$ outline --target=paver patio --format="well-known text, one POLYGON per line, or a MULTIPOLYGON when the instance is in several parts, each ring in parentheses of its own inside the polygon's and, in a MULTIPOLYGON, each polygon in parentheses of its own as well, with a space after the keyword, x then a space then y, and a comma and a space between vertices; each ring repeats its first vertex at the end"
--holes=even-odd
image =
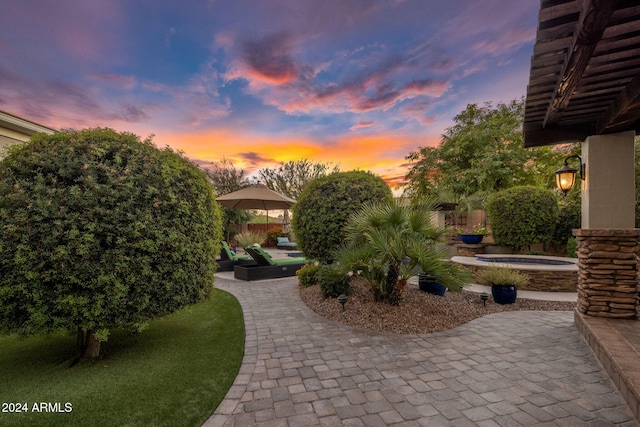
POLYGON ((244 360, 239 374, 224 400, 204 426, 303 426, 326 425, 381 426, 638 426, 629 409, 574 325, 572 312, 508 312, 489 315, 449 331, 431 334, 411 335, 378 334, 342 325, 323 318, 304 305, 297 295, 297 278, 290 278, 256 282, 237 281, 228 272, 217 277, 216 286, 235 295, 243 307, 247 334, 244 360))

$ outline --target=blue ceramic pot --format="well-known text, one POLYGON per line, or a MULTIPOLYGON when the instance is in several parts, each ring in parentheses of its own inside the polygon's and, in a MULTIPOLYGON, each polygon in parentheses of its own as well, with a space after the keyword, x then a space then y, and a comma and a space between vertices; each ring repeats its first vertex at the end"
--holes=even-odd
POLYGON ((419 274, 419 289, 422 291, 440 296, 444 296, 446 291, 446 287, 436 281, 436 277, 431 275, 423 274, 419 274))
POLYGON ((517 287, 514 285, 492 285, 491 288, 493 298, 496 303, 501 304, 511 304, 515 302, 517 295, 517 287))
POLYGON ((481 235, 475 234, 460 234, 459 236, 461 241, 466 244, 478 244, 482 242, 484 236, 480 234, 481 235))

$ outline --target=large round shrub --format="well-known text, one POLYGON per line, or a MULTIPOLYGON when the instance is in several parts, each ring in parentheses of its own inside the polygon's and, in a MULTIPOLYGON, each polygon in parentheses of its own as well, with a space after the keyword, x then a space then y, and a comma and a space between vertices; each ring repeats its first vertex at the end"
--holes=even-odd
POLYGON ((549 242, 553 237, 558 219, 558 206, 555 194, 550 190, 528 186, 519 186, 495 193, 488 199, 488 209, 493 237, 497 244, 507 246, 519 250, 532 244, 549 242))
POLYGON ((293 208, 293 214, 292 227, 297 241, 298 247, 307 258, 328 262, 332 261, 332 251, 344 243, 345 235, 344 228, 350 216, 366 202, 379 201, 393 197, 391 191, 381 178, 364 171, 352 171, 335 173, 315 179, 305 187, 293 208))
POLYGON ((215 259, 221 239, 221 218, 212 190, 205 177, 195 165, 168 148, 158 150, 150 140, 141 141, 137 136, 108 129, 96 129, 36 136, 29 142, 12 148, 0 165, 0 328, 27 334, 63 329, 79 332, 79 349, 87 357, 98 356, 100 341, 106 340, 109 328, 124 327, 140 328, 149 320, 205 298, 212 288, 216 266, 215 259))

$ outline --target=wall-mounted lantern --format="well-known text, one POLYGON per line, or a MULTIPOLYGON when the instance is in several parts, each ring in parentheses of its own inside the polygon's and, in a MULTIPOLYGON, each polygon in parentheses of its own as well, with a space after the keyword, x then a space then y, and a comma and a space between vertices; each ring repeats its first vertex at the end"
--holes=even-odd
POLYGON ((574 156, 569 156, 564 159, 564 165, 559 169, 555 171, 557 187, 562 191, 565 197, 568 192, 573 186, 575 182, 576 173, 579 171, 581 180, 585 180, 585 166, 582 162, 581 156, 576 155, 572 155, 574 156), (568 161, 573 158, 577 158, 580 163, 580 170, 569 167, 568 161))

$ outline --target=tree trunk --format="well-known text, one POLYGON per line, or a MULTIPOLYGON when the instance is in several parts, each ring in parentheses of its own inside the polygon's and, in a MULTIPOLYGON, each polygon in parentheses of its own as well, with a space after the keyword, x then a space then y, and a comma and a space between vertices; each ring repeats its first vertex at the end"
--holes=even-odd
POLYGON ((399 268, 398 264, 391 263, 388 270, 387 274, 386 283, 386 298, 388 302, 394 305, 397 305, 398 301, 394 301, 395 291, 395 286, 398 280, 399 274, 399 268))
POLYGON ((395 305, 399 305, 406 286, 406 280, 402 279, 404 280, 400 280, 395 284, 394 289, 389 299, 390 304, 395 305))
POLYGON ((90 330, 86 332, 84 353, 82 358, 87 359, 97 358, 99 356, 101 343, 94 335, 94 331, 90 330))
POLYGON ((81 359, 85 350, 85 332, 80 328, 79 327, 77 331, 76 348, 76 360, 74 361, 74 365, 79 359, 81 359))

